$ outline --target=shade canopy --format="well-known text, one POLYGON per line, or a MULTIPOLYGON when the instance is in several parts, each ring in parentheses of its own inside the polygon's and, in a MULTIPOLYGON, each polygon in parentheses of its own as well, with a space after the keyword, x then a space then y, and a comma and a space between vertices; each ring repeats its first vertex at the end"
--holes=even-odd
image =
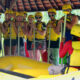
POLYGON ((73 9, 80 9, 80 0, 0 0, 0 12, 5 12, 6 8, 13 9, 11 10, 18 11, 26 11, 30 12, 37 11, 46 11, 50 8, 54 8, 58 10, 61 10, 62 8, 62 4, 63 6, 66 2, 67 3, 71 4, 73 9))

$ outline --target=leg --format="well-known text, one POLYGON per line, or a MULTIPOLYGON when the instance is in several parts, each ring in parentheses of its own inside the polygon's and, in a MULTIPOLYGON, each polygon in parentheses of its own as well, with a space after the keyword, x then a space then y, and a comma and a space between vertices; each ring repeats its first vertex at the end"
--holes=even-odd
POLYGON ((10 43, 9 39, 5 39, 4 42, 4 48, 5 56, 9 56, 9 52, 10 48, 9 45, 10 47, 10 43))
POLYGON ((52 48, 52 54, 53 64, 55 65, 59 65, 59 48, 52 48))
POLYGON ((12 46, 12 51, 11 49, 12 53, 12 56, 14 56, 16 52, 16 46, 12 46))
POLYGON ((9 46, 4 46, 4 48, 5 56, 9 56, 9 48, 10 50, 9 46))

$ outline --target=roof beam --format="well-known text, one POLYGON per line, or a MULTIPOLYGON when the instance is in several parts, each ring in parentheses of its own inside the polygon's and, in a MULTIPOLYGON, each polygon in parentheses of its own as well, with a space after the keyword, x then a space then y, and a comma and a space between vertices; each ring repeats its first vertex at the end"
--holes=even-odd
POLYGON ((10 9, 12 9, 16 3, 18 1, 16 0, 12 0, 10 4, 9 10, 10 9))
POLYGON ((0 0, 0 5, 2 8, 3 12, 5 12, 5 8, 0 0))

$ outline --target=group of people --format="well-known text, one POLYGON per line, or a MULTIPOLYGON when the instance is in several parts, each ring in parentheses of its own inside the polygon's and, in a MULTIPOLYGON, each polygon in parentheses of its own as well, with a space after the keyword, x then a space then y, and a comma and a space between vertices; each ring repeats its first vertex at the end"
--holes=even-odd
MULTIPOLYGON (((57 65, 59 64, 59 51, 60 51, 60 57, 63 57, 65 54, 63 56, 61 55, 63 50, 62 51, 62 47, 60 47, 60 50, 59 49, 60 36, 61 32, 61 28, 63 28, 64 22, 64 18, 63 16, 60 20, 56 20, 55 16, 56 16, 57 12, 56 14, 56 9, 52 8, 54 9, 49 9, 48 11, 48 15, 50 19, 50 20, 46 25, 42 20, 43 16, 41 12, 36 12, 35 15, 36 16, 32 15, 27 16, 27 13, 25 12, 15 12, 11 10, 6 10, 5 15, 5 20, 3 24, 2 23, 0 27, 1 29, 2 34, 3 32, 4 38, 4 44, 5 54, 6 56, 9 55, 10 45, 11 47, 11 55, 18 55, 18 50, 20 55, 21 56, 25 56, 24 47, 24 39, 26 39, 27 45, 27 49, 29 53, 30 58, 35 59, 38 61, 40 60, 40 54, 41 52, 41 56, 42 56, 44 52, 49 50, 50 51, 49 56, 49 61, 54 64, 57 65), (25 19, 27 18, 28 20, 25 19), (61 25, 62 23, 62 27, 61 25)), ((72 5, 66 4, 65 6, 64 4, 62 8, 64 13, 67 13, 66 26, 65 37, 65 42, 63 36, 61 39, 61 41, 64 41, 63 43, 68 42, 66 41, 72 40, 72 36, 73 37, 70 33, 71 30, 74 25, 78 23, 78 17, 74 15, 71 14, 72 7, 70 6, 72 5)), ((60 44, 63 45, 62 43, 60 44)), ((42 59, 43 61, 43 56, 42 59)))

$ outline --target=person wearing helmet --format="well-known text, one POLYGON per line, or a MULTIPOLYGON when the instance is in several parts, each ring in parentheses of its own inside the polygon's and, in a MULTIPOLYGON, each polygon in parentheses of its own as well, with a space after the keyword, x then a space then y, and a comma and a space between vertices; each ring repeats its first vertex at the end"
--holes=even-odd
POLYGON ((5 14, 6 16, 5 15, 6 18, 3 24, 2 33, 3 31, 4 37, 4 43, 5 55, 9 55, 10 45, 10 37, 11 39, 11 55, 14 55, 16 50, 16 40, 17 30, 15 24, 15 13, 11 10, 6 10, 5 14))
POLYGON ((27 49, 29 53, 29 57, 32 59, 34 59, 33 51, 32 44, 34 37, 34 33, 35 25, 35 21, 34 23, 35 17, 33 15, 29 15, 28 18, 28 19, 27 32, 26 30, 27 34, 27 49))
MULTIPOLYGON (((16 12, 16 27, 17 27, 17 31, 18 33, 17 33, 18 36, 17 36, 17 45, 18 45, 18 50, 17 53, 20 53, 18 55, 20 55, 20 56, 25 56, 25 50, 24 50, 24 41, 23 38, 24 38, 24 34, 27 34, 25 33, 26 31, 25 31, 25 26, 24 26, 24 12, 16 12), (18 42, 19 40, 20 42, 18 42), (19 45, 21 45, 19 46, 19 45)), ((17 54, 16 55, 17 55, 17 54)))
POLYGON ((47 31, 46 36, 47 40, 46 44, 47 42, 47 48, 49 48, 48 45, 49 47, 49 42, 50 40, 50 55, 49 53, 50 57, 49 55, 50 59, 49 58, 50 63, 52 63, 56 65, 60 64, 59 63, 59 45, 60 31, 61 25, 59 25, 63 22, 62 18, 61 20, 56 20, 55 18, 56 14, 56 10, 54 9, 49 9, 48 12, 48 14, 50 18, 50 20, 47 25, 47 31))
MULTIPOLYGON (((36 40, 35 43, 36 50, 35 57, 38 62, 40 59, 40 54, 41 52, 41 56, 42 58, 42 54, 45 52, 46 46, 45 42, 46 30, 46 24, 43 22, 42 21, 43 16, 41 12, 36 12, 35 17, 35 18, 37 22, 36 21, 36 26, 35 39, 36 40), (39 51, 39 52, 38 53, 38 51, 39 51)), ((42 59, 43 61, 43 58, 42 59)))
MULTIPOLYGON (((78 23, 78 18, 75 14, 74 16, 71 12, 72 10, 72 8, 70 4, 64 4, 62 7, 62 9, 65 14, 67 14, 67 17, 66 22, 67 20, 66 25, 66 30, 65 37, 66 37, 65 41, 72 40, 72 36, 73 37, 70 33, 71 30, 74 25, 78 23)), ((63 19, 64 19, 64 18, 63 17, 63 19)), ((63 21, 63 23, 64 23, 64 22, 63 21)))

